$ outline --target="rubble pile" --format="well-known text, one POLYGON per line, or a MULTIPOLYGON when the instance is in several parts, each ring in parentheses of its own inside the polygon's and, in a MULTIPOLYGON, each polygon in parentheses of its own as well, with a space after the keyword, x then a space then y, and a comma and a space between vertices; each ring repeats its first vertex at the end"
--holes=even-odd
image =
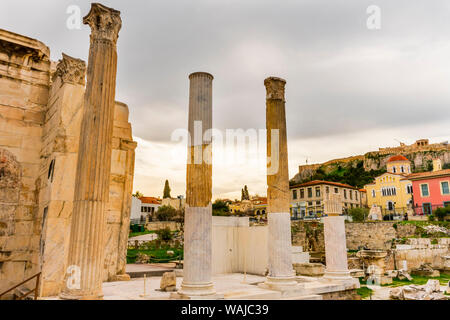
POLYGON ((433 225, 429 225, 423 227, 427 233, 428 234, 443 233, 447 235, 450 235, 450 230, 442 226, 433 225))
POLYGON ((426 285, 409 285, 392 289, 390 291, 390 299, 395 300, 447 300, 448 298, 441 292, 439 280, 433 280, 429 279, 426 285))

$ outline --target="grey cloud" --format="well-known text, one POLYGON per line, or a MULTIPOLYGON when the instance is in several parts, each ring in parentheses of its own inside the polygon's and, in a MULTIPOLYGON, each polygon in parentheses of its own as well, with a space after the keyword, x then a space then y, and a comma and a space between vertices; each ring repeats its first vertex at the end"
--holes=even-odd
MULTIPOLYGON (((450 55, 450 49, 439 42, 448 42, 450 5, 445 0, 427 1, 353 0, 349 1, 319 0, 298 1, 290 0, 211 1, 197 0, 119 1, 101 1, 122 11, 123 25, 118 45, 119 58, 117 88, 117 99, 129 104, 134 135, 153 141, 169 141, 172 130, 186 127, 188 100, 188 73, 200 70, 208 71, 214 74, 214 125, 219 128, 265 128, 265 115, 263 78, 270 75, 277 75, 287 79, 287 106, 289 139, 318 137, 353 131, 428 123, 432 125, 450 117, 449 109, 450 97, 442 83, 450 78, 450 64, 443 58, 450 55), (378 32, 366 29, 366 8, 373 3, 381 8, 382 28, 378 32), (447 53, 439 57, 440 67, 435 69, 430 61, 438 50, 447 53), (393 53, 392 59, 384 52, 393 53)), ((65 26, 67 5, 80 4, 83 15, 89 11, 90 1, 3 1, 0 16, 2 27, 40 39, 52 48, 52 59, 58 59, 62 51, 87 60, 89 42, 89 29, 83 25, 82 30, 70 31, 65 26)))

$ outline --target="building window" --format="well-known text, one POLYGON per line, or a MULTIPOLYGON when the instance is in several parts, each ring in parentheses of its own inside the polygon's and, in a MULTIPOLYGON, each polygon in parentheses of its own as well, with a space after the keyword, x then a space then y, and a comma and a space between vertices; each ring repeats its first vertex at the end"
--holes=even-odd
POLYGON ((329 187, 327 185, 326 189, 326 193, 329 194, 329 187))
POLYGON ((401 172, 404 173, 405 171, 404 166, 401 166, 401 172))
POLYGON ((395 166, 393 166, 393 173, 397 173, 395 172, 397 171, 395 166))
POLYGON ((431 203, 423 203, 423 213, 426 215, 430 215, 432 212, 432 207, 431 203))
POLYGON ((375 198, 376 196, 376 191, 374 190, 372 190, 372 197, 375 198))
POLYGON ((421 193, 422 197, 428 197, 429 195, 429 191, 428 184, 422 184, 420 185, 421 189, 421 193))
POLYGON ((351 190, 349 190, 350 200, 353 200, 353 194, 351 190))
POLYGON ((410 185, 407 185, 406 190, 407 188, 407 194, 412 194, 413 193, 413 189, 412 185, 408 184, 410 185))
POLYGON ((344 189, 344 198, 347 199, 347 191, 348 190, 344 189))
POLYGON ((321 205, 321 201, 316 201, 316 205, 321 205))
POLYGON ((396 194, 396 188, 394 187, 383 187, 382 190, 382 195, 385 196, 395 196, 396 194))
POLYGON ((316 187, 315 191, 316 195, 316 197, 320 197, 320 187, 316 187))
POLYGON ((308 188, 308 198, 311 198, 312 196, 312 188, 308 188))
POLYGON ((297 190, 293 190, 293 198, 294 200, 297 199, 297 190))
POLYGON ((441 186, 442 194, 444 195, 446 195, 450 194, 449 186, 449 182, 447 181, 443 181, 445 182, 441 182, 441 186))
POLYGON ((308 206, 312 206, 313 204, 313 202, 308 202, 308 206))
POLYGON ((358 193, 359 192, 355 191, 355 200, 358 200, 358 193))
POLYGON ((300 189, 300 197, 302 200, 305 196, 305 194, 304 189, 300 189))
POLYGON ((390 212, 391 211, 394 209, 394 205, 392 201, 388 201, 387 204, 387 208, 390 212))
POLYGON ((338 194, 339 192, 338 188, 334 188, 334 193, 338 194))

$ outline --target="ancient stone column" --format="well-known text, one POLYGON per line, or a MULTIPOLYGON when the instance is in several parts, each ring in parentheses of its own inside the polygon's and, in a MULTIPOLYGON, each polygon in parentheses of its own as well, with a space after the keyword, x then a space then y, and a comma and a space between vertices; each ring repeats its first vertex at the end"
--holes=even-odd
POLYGON ((117 60, 116 44, 121 26, 120 12, 102 5, 94 3, 88 15, 82 21, 91 27, 90 48, 87 75, 87 83, 84 101, 84 113, 82 121, 75 188, 68 261, 68 267, 63 290, 59 297, 66 299, 101 299, 103 295, 102 288, 106 219, 106 210, 109 197, 109 184, 110 180, 113 125, 114 115, 117 60))
POLYGON ((342 212, 342 200, 339 194, 335 194, 329 193, 324 202, 324 211, 328 216, 324 218, 324 231, 325 245, 326 267, 324 279, 331 280, 352 280, 348 267, 345 227, 345 217, 341 216, 342 212))
POLYGON ((277 289, 282 289, 296 286, 295 275, 292 264, 291 226, 290 219, 289 182, 287 142, 285 106, 285 87, 286 81, 282 79, 274 77, 268 77, 264 83, 267 91, 266 102, 267 153, 267 177, 268 219, 269 273, 267 277, 266 283, 270 288, 277 289))
POLYGON ((188 147, 187 180, 184 234, 184 258, 183 281, 179 294, 187 296, 200 296, 211 295, 215 293, 214 287, 211 279, 212 273, 212 207, 211 203, 212 191, 211 137, 205 135, 206 131, 212 129, 212 87, 213 75, 202 72, 198 72, 189 75, 190 83, 189 110, 188 130, 190 136, 188 147))

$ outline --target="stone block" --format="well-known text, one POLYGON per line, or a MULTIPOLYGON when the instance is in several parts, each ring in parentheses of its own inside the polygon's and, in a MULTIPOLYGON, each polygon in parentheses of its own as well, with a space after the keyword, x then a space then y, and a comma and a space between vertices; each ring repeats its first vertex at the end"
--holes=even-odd
POLYGON ((323 276, 325 272, 325 267, 323 264, 319 263, 296 263, 292 265, 297 275, 309 276, 318 277, 323 276))
POLYGON ((174 272, 168 272, 164 273, 161 279, 160 286, 160 290, 162 291, 166 291, 170 292, 172 291, 176 291, 176 273, 174 272))

